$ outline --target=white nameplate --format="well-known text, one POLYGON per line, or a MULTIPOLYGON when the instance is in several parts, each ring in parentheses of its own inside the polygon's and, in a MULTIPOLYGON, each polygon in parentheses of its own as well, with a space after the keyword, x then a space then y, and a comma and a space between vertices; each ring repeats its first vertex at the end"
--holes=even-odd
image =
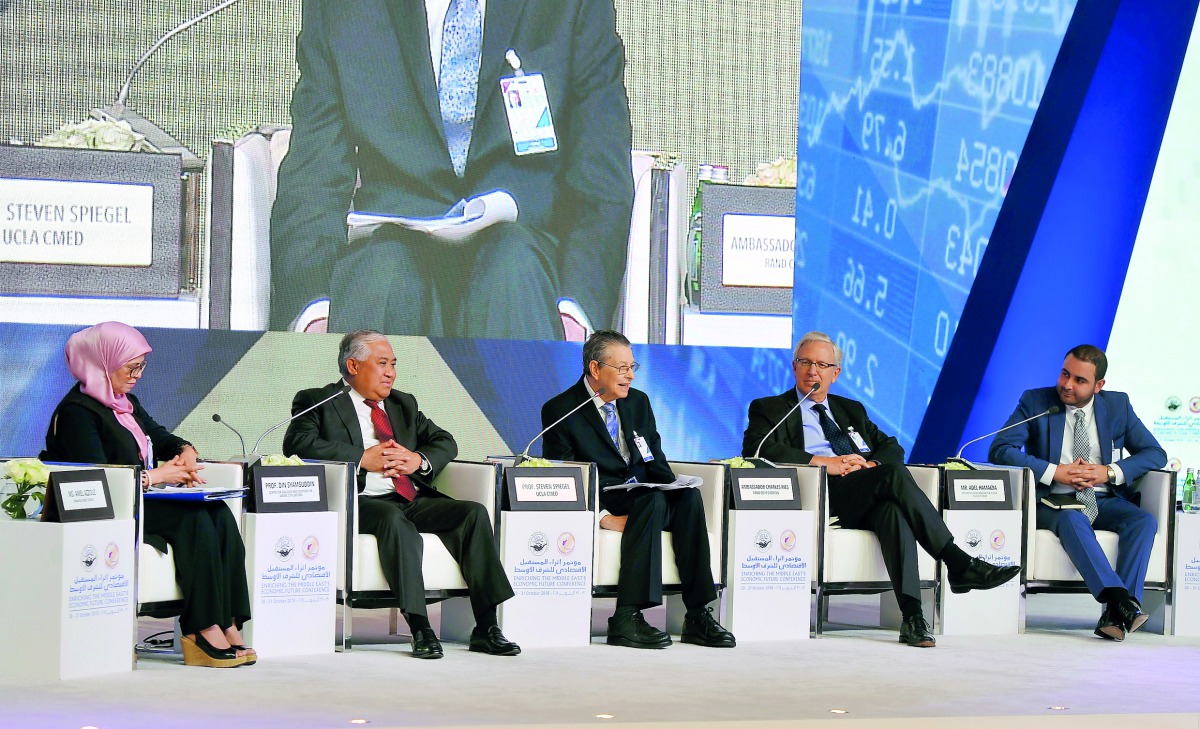
POLYGON ((748 501, 793 501, 792 480, 785 478, 770 478, 752 479, 744 477, 738 480, 738 484, 742 499, 748 501))
POLYGON ((320 501, 319 477, 315 476, 296 476, 294 477, 266 477, 262 479, 262 499, 264 503, 307 503, 320 501))
POLYGON ((961 502, 990 502, 1005 503, 1004 481, 997 479, 959 479, 954 482, 956 501, 961 502))
POLYGON ((569 477, 536 478, 530 477, 518 477, 514 479, 517 501, 524 502, 574 502, 578 500, 576 489, 575 480, 569 477))
POLYGON ((150 266, 152 261, 153 228, 152 224, 153 186, 147 183, 112 183, 24 179, 0 179, 0 262, 17 263, 128 266, 150 266))
POLYGON ((723 240, 722 285, 788 288, 793 286, 794 272, 795 218, 791 216, 724 214, 723 219, 723 240))
POLYGON ((103 485, 100 481, 87 481, 64 484, 61 492, 62 498, 61 509, 69 511, 84 509, 101 509, 107 506, 103 485))

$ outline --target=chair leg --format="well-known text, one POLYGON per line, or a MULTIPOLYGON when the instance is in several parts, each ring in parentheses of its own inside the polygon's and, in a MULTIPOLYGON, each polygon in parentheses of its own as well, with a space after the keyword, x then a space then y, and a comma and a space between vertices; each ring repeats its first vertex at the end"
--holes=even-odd
POLYGON ((815 633, 819 638, 823 633, 824 625, 828 620, 828 602, 829 596, 821 586, 818 586, 816 592, 816 606, 815 633))
POLYGON ((399 610, 395 607, 389 608, 389 636, 394 636, 398 635, 398 624, 399 610))
POLYGON ((343 623, 341 649, 342 652, 348 652, 352 650, 353 601, 352 596, 348 593, 344 593, 342 610, 343 616, 343 623))

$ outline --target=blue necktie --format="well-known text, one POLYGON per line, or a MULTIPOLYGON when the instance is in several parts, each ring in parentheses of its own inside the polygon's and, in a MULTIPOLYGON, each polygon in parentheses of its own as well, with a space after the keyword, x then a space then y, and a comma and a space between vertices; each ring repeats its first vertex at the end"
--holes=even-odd
POLYGON ((609 402, 601 406, 605 413, 605 423, 609 434, 615 446, 620 450, 619 439, 619 427, 617 417, 615 411, 615 403, 609 402))
POLYGON ((842 431, 826 412, 826 407, 822 404, 817 404, 812 407, 817 413, 822 430, 836 455, 850 455, 858 452, 851 438, 842 431))
POLYGON ((482 19, 478 0, 452 0, 444 20, 439 78, 439 104, 448 148, 455 173, 461 178, 464 173, 474 123, 482 40, 482 19))

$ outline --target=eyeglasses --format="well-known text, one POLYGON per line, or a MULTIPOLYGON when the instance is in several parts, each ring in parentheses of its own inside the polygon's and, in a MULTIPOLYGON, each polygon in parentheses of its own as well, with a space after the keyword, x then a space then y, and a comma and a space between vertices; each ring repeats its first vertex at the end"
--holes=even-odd
POLYGON ((802 358, 797 358, 792 361, 802 369, 807 369, 812 366, 815 366, 822 371, 839 366, 835 363, 822 362, 818 361, 814 361, 802 358))
POLYGON ((638 371, 641 367, 640 363, 635 362, 631 365, 627 365, 615 366, 598 360, 594 360, 599 364, 610 367, 616 370, 619 375, 624 375, 638 371))
POLYGON ((147 361, 143 360, 141 363, 130 365, 126 365, 121 368, 128 373, 129 376, 133 377, 137 377, 143 372, 147 365, 147 361))

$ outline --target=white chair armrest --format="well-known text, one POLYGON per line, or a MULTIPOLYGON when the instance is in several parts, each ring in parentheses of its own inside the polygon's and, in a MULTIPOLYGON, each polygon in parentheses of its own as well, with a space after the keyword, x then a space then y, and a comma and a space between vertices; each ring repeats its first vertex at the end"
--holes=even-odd
POLYGON ((1173 473, 1163 470, 1154 470, 1146 473, 1135 483, 1134 487, 1141 495, 1141 508, 1154 516, 1157 521, 1157 534, 1165 537, 1169 526, 1171 515, 1175 508, 1175 487, 1173 483, 1173 473))
POLYGON ((940 508, 940 484, 941 476, 940 469, 936 466, 928 466, 907 464, 906 466, 917 484, 930 500, 936 508, 940 508))
POLYGON ((705 520, 710 532, 719 534, 723 532, 725 512, 725 487, 729 465, 719 463, 671 462, 668 464, 676 476, 695 476, 703 479, 703 484, 699 487, 705 507, 705 520))
POLYGON ((432 484, 440 492, 455 499, 478 502, 487 508, 492 524, 496 523, 501 468, 498 464, 478 462, 452 461, 438 475, 432 484))

